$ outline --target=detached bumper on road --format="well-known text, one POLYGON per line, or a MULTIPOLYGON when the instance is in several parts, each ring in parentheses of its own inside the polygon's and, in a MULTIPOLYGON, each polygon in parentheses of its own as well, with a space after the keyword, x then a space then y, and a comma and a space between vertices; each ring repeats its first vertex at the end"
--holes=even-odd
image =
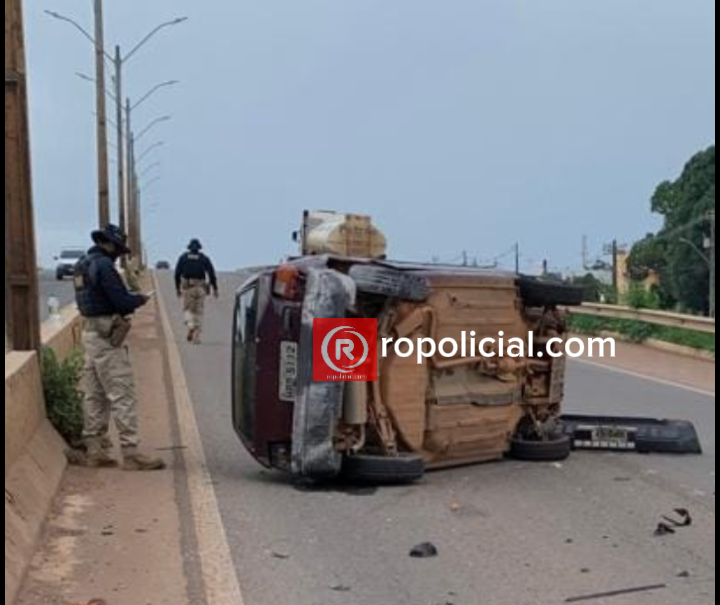
POLYGON ((702 445, 695 426, 690 422, 685 421, 622 417, 587 416, 574 415, 562 417, 564 432, 572 439, 574 448, 580 450, 598 450, 622 452, 634 452, 648 454, 672 454, 699 455, 703 453, 702 445))

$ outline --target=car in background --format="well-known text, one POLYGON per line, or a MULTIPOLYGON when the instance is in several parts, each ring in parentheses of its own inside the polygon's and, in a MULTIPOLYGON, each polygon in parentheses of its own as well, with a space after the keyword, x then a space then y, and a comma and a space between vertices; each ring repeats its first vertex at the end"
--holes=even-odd
POLYGON ((161 271, 167 271, 171 270, 171 263, 167 261, 158 261, 155 266, 156 270, 161 271))
POLYGON ((79 261, 85 256, 86 251, 78 248, 64 249, 56 259, 57 263, 55 272, 57 281, 62 281, 69 277, 73 277, 75 273, 75 268, 79 261))

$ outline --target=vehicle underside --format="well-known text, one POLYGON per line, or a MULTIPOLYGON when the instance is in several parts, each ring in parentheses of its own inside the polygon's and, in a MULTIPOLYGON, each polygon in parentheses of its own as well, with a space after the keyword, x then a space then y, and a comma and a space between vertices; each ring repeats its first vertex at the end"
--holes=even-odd
MULTIPOLYGON (((404 358, 392 351, 380 361, 378 382, 314 382, 312 370, 313 320, 321 318, 377 318, 379 338, 410 339, 431 338, 438 342, 450 338, 458 342, 472 333, 477 342, 485 338, 519 339, 528 344, 529 333, 534 332, 535 350, 544 350, 548 339, 565 337, 566 325, 559 305, 575 304, 578 295, 573 289, 529 280, 522 282, 516 275, 451 268, 395 265, 325 257, 298 263, 280 279, 293 279, 292 297, 301 301, 301 326, 297 334, 298 370, 287 456, 267 455, 271 466, 288 466, 295 475, 314 478, 334 477, 342 473, 377 479, 413 479, 429 469, 497 460, 509 453, 532 459, 560 460, 570 455, 570 439, 558 429, 564 391, 565 359, 538 355, 514 358, 497 354, 492 359, 477 355, 429 358, 419 365, 416 358, 404 358)), ((283 291, 274 275, 265 312, 274 315, 284 314, 276 294, 283 291)), ((263 443, 252 446, 262 461, 265 448, 263 443)), ((267 343, 269 337, 260 329, 258 341, 267 343)))

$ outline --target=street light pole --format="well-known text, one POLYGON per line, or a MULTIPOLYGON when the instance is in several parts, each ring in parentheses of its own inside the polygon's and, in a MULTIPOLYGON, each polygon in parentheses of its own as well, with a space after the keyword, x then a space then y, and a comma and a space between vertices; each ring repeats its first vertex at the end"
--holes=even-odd
POLYGON ((133 250, 133 256, 136 252, 136 227, 135 204, 135 178, 134 155, 134 137, 132 127, 131 102, 128 97, 125 106, 126 144, 127 186, 127 232, 131 249, 133 250))
POLYGON ((122 230, 127 233, 127 225, 128 227, 127 214, 126 182, 125 167, 125 152, 123 126, 124 122, 123 117, 123 63, 120 45, 115 47, 115 55, 114 59, 115 69, 115 83, 117 140, 118 156, 118 194, 119 216, 119 225, 122 230))
POLYGON ((97 143, 98 165, 98 218, 100 229, 110 223, 110 194, 108 144, 108 128, 106 94, 105 46, 103 7, 103 0, 95 0, 95 43, 96 67, 97 143))
POLYGON ((711 234, 709 238, 706 238, 706 246, 707 254, 697 245, 691 240, 682 236, 679 241, 689 246, 704 262, 707 266, 709 271, 709 282, 710 286, 709 299, 709 316, 714 319, 716 315, 716 296, 715 285, 716 279, 715 256, 715 216, 714 212, 710 212, 707 217, 711 224, 711 234))
MULTIPOLYGON (((137 54, 155 35, 167 28, 183 23, 189 19, 183 17, 162 23, 152 30, 123 57, 120 46, 116 46, 114 56, 109 55, 104 49, 104 37, 102 0, 94 0, 95 10, 95 21, 96 31, 94 36, 75 20, 53 11, 44 11, 50 16, 57 20, 70 24, 92 43, 95 49, 98 63, 96 67, 97 75, 96 79, 98 88, 98 137, 99 147, 104 147, 101 143, 103 136, 102 131, 105 130, 105 139, 107 143, 107 109, 103 110, 100 99, 101 92, 104 88, 104 67, 100 58, 106 58, 114 65, 115 77, 116 118, 118 141, 118 198, 120 227, 127 231, 127 190, 123 136, 123 70, 124 64, 137 54)), ((104 218, 105 210, 104 203, 99 200, 101 219, 104 218)), ((101 171, 100 180, 102 189, 105 178, 101 171)), ((98 163, 103 164, 102 152, 98 163)), ((107 158, 107 144, 104 153, 107 158)), ((107 179, 109 190, 109 175, 107 179)))
POLYGON ((710 226, 711 230, 709 252, 710 276, 710 317, 715 318, 716 316, 716 215, 714 210, 709 213, 710 226))

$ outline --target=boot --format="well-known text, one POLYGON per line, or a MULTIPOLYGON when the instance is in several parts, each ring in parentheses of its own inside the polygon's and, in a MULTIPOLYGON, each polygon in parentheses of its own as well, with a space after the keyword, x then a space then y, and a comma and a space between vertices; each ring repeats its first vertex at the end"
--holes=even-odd
POLYGON ((124 453, 124 459, 123 470, 128 471, 142 472, 151 471, 160 471, 166 469, 167 467, 166 463, 160 458, 152 458, 135 451, 129 451, 124 453))
POLYGON ((192 344, 195 340, 196 335, 196 331, 194 328, 190 328, 188 332, 187 338, 187 342, 192 344))
POLYGON ((91 468, 117 468, 119 465, 117 461, 112 456, 110 452, 105 446, 106 446, 104 438, 91 438, 86 441, 87 453, 86 465, 91 468))

